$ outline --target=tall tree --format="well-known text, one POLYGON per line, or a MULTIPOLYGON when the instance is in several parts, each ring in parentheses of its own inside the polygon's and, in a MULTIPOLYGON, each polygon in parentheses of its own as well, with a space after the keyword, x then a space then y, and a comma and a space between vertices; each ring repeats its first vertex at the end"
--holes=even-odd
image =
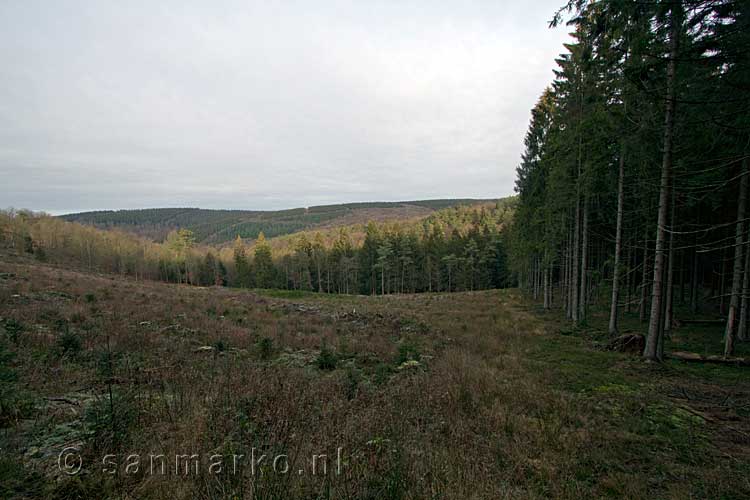
POLYGON ((740 176, 740 184, 739 188, 736 229, 732 283, 730 303, 728 313, 724 338, 725 342, 724 355, 729 356, 733 355, 735 340, 737 332, 737 322, 740 304, 740 294, 742 290, 743 256, 743 249, 745 244, 746 232, 745 220, 748 185, 748 175, 750 175, 747 167, 748 161, 744 159, 742 170, 740 176))
POLYGON ((263 232, 260 233, 255 243, 254 252, 254 259, 253 263, 255 272, 255 277, 256 285, 260 288, 270 288, 274 286, 275 280, 275 267, 272 258, 271 249, 267 241, 263 232))
POLYGON ((655 250, 651 308, 648 333, 643 354, 647 359, 656 360, 661 360, 663 355, 662 347, 663 319, 663 303, 664 293, 663 286, 666 256, 665 251, 666 227, 668 214, 672 168, 672 154, 674 134, 674 121, 676 90, 676 70, 679 51, 679 41, 682 28, 682 7, 681 0, 677 0, 670 8, 669 22, 670 26, 669 57, 668 55, 663 136, 663 150, 660 185, 659 202, 655 250))

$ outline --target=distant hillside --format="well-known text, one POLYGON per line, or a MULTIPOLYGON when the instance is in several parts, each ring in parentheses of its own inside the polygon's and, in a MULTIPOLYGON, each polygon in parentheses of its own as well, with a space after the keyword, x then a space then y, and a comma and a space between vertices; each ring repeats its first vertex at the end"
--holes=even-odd
POLYGON ((355 248, 361 247, 365 238, 366 225, 370 222, 376 222, 380 229, 408 232, 413 231, 419 234, 434 225, 439 225, 448 235, 454 231, 464 234, 481 219, 489 226, 499 230, 509 222, 516 205, 517 198, 512 196, 495 200, 474 200, 470 203, 462 203, 431 211, 426 216, 406 217, 389 217, 375 218, 371 217, 348 224, 344 218, 336 219, 337 224, 327 224, 289 234, 272 237, 267 241, 276 257, 293 253, 300 238, 305 238, 310 241, 320 240, 329 249, 339 237, 343 229, 355 248))
POLYGON ((471 205, 494 200, 462 199, 439 199, 414 201, 357 203, 329 205, 273 211, 219 210, 192 208, 165 208, 84 212, 59 216, 64 220, 92 225, 103 229, 117 228, 143 236, 156 241, 162 241, 171 230, 183 228, 193 231, 198 242, 208 244, 221 244, 240 236, 245 239, 255 239, 261 231, 269 238, 317 228, 330 228, 362 223, 369 221, 406 220, 425 217, 437 210, 459 205, 471 205))

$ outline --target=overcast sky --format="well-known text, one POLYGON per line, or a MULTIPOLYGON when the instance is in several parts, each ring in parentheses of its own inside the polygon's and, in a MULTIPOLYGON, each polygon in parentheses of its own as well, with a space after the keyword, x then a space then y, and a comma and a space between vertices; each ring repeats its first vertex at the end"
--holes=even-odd
POLYGON ((1 1, 0 10, 0 206, 62 212, 97 209, 190 206, 209 208, 276 209, 338 202, 500 196, 511 194, 531 108, 553 76, 554 59, 567 37, 565 29, 549 30, 546 24, 562 0, 377 2, 165 1, 1 1))

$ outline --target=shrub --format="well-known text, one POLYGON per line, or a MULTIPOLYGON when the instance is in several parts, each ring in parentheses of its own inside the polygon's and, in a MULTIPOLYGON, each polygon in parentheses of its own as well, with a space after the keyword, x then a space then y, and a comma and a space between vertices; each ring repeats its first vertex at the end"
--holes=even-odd
POLYGON ((89 292, 84 295, 84 298, 85 302, 90 303, 92 303, 96 302, 96 295, 93 293, 89 292))
POLYGON ((54 320, 54 327, 57 331, 61 333, 65 333, 69 331, 69 323, 67 319, 60 316, 58 311, 57 315, 54 320))
POLYGON ((67 329, 57 338, 57 345, 61 355, 69 354, 74 356, 82 350, 82 340, 79 335, 67 329))
POLYGON ((4 343, 0 342, 0 423, 4 423, 9 419, 13 412, 12 410, 13 406, 12 402, 15 391, 15 383, 17 379, 16 371, 9 365, 14 357, 14 353, 8 352, 4 343))
POLYGON ((19 322, 14 319, 10 318, 5 321, 4 328, 7 335, 9 339, 15 344, 17 344, 19 339, 19 334, 24 330, 24 326, 19 322))
POLYGON ((257 342, 258 356, 263 360, 267 360, 271 358, 273 354, 274 349, 273 340, 268 337, 263 337, 257 342))
POLYGON ((24 418, 32 414, 34 410, 34 401, 30 394, 20 388, 17 383, 17 374, 11 365, 11 363, 15 356, 12 352, 8 351, 5 343, 0 340, 0 427, 4 427, 9 423, 19 418, 24 418))
POLYGON ((113 352, 109 350, 102 350, 97 353, 95 358, 96 362, 96 374, 103 380, 108 380, 114 376, 115 368, 122 356, 120 352, 113 352))
POLYGON ((321 370, 326 370, 328 371, 333 370, 336 368, 338 360, 336 354, 326 346, 323 346, 316 360, 316 366, 321 370))
POLYGON ((127 393, 111 392, 108 395, 98 400, 87 409, 85 416, 85 427, 92 439, 95 449, 108 449, 111 445, 115 449, 127 443, 132 429, 138 418, 138 409, 135 399, 127 393))
POLYGON ((375 384, 381 385, 388 381, 392 371, 390 366, 385 363, 380 363, 375 367, 374 380, 375 384))
POLYGON ((45 251, 44 250, 41 246, 35 246, 33 251, 34 255, 35 258, 39 261, 43 262, 47 260, 45 251))
POLYGON ((350 400, 354 399, 357 395, 360 381, 360 374, 358 370, 353 367, 349 367, 346 372, 346 381, 345 390, 347 399, 350 400))
POLYGON ((401 365, 409 361, 419 361, 421 357, 421 354, 416 346, 408 342, 404 342, 399 345, 398 350, 398 355, 396 361, 396 365, 401 365))
POLYGON ((33 254, 34 252, 34 243, 32 238, 28 235, 24 235, 23 240, 24 246, 24 250, 26 253, 33 254))

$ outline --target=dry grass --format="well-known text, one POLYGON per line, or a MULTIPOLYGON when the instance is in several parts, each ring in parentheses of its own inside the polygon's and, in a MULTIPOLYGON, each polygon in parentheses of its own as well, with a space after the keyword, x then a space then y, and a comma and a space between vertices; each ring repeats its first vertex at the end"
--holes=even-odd
POLYGON ((82 274, 7 258, 0 265, 0 312, 5 329, 23 328, 13 339, 5 332, 5 349, 16 357, 7 363, 17 374, 3 417, 0 496, 60 498, 496 498, 740 498, 749 496, 748 372, 723 366, 709 372, 674 364, 658 368, 623 355, 594 350, 582 337, 560 335, 557 320, 539 314, 514 291, 378 297, 338 297, 307 295, 291 300, 226 289, 203 289, 82 274), (269 454, 288 454, 292 474, 244 470, 239 474, 209 474, 206 467, 189 476, 128 474, 122 465, 113 476, 100 471, 103 454, 251 453, 252 447, 269 454), (81 446, 85 472, 71 479, 57 472, 57 454, 67 443, 81 446), (341 447, 341 474, 309 475, 311 455, 325 453, 333 457, 341 447), (322 349, 333 353, 335 368, 320 363, 322 349))

